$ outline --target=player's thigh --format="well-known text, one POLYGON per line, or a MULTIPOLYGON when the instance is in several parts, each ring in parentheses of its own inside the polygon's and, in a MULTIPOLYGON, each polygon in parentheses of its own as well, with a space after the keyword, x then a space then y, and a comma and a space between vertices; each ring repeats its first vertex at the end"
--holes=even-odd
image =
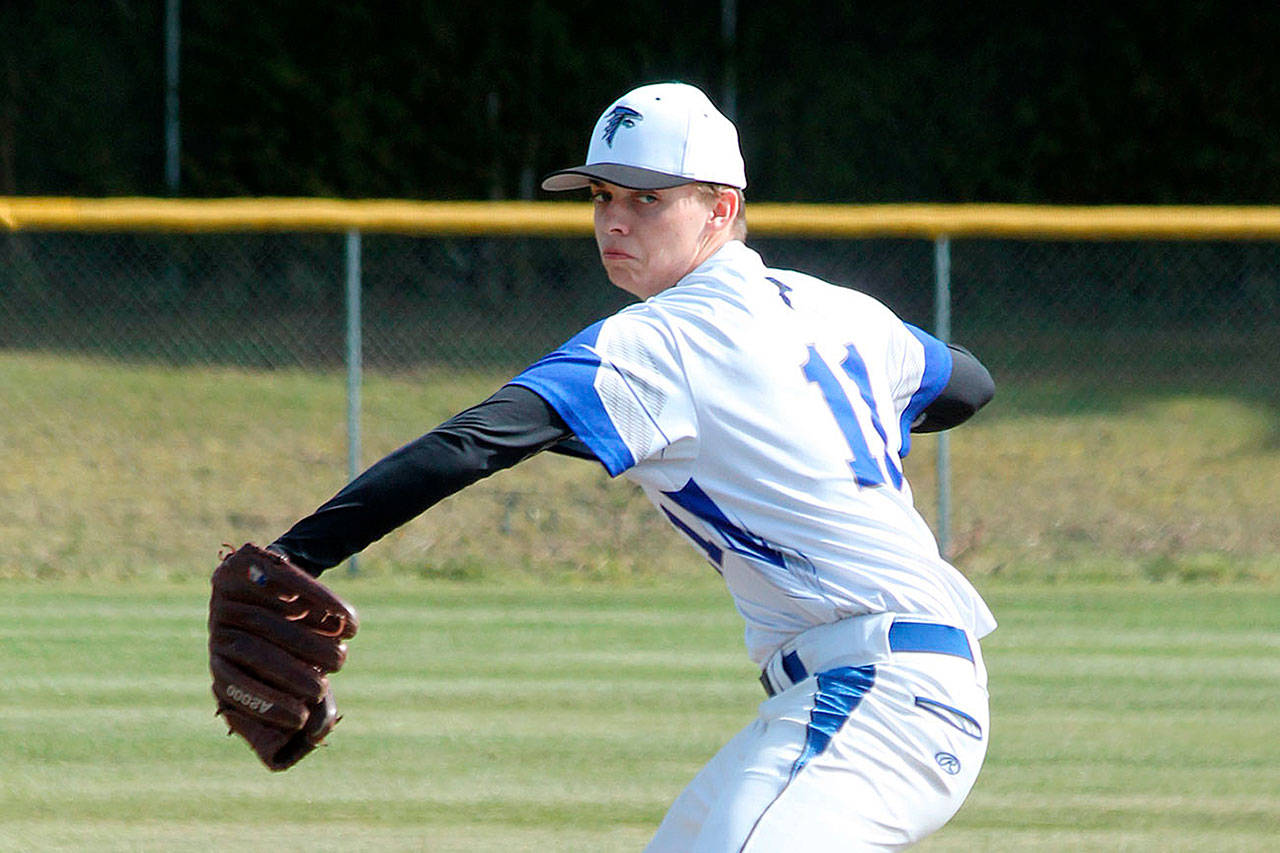
POLYGON ((812 701, 798 686, 761 704, 759 717, 736 735, 705 765, 674 801, 645 853, 689 853, 693 851, 737 850, 759 816, 778 795, 803 747, 812 701))

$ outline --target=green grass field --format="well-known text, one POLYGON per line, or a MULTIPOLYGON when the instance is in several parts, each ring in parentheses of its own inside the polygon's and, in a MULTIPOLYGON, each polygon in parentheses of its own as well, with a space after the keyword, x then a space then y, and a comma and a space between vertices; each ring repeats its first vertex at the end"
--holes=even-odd
MULTIPOLYGON (((328 746, 285 774, 270 774, 214 719, 205 666, 204 587, 193 582, 0 581, 0 850, 285 850, 580 851, 639 850, 678 789, 714 750, 751 717, 762 695, 740 645, 740 626, 725 595, 712 581, 619 590, 336 576, 335 585, 361 608, 363 624, 347 669, 333 678, 345 717, 328 746)), ((1063 850, 1261 851, 1280 838, 1280 752, 1274 704, 1280 692, 1280 590, 1246 585, 1031 585, 991 581, 984 590, 1003 623, 985 644, 993 694, 993 738, 987 765, 961 815, 921 848, 933 851, 1063 850)))
MULTIPOLYGON (((0 353, 0 455, 0 850, 290 850, 589 851, 640 850, 673 796, 714 750, 753 716, 760 694, 729 598, 693 550, 662 525, 638 491, 577 460, 540 456, 450 499, 362 554, 359 576, 337 570, 326 577, 361 608, 364 626, 335 685, 345 717, 331 746, 286 774, 268 774, 213 716, 205 659, 206 580, 222 542, 268 541, 346 482, 342 377, 289 372, 167 368, 34 353, 0 353)), ((995 404, 952 437, 954 562, 981 588, 1002 624, 986 645, 993 695, 993 740, 987 768, 962 814, 924 850, 1268 850, 1280 836, 1280 750, 1274 705, 1280 690, 1280 449, 1273 398, 1214 387, 1110 392, 1045 382, 1003 386, 995 404)), ((489 393, 503 376, 431 373, 370 377, 365 387, 365 458, 368 463, 489 393)), ((934 517, 933 438, 917 437, 907 468, 925 519, 934 517)))

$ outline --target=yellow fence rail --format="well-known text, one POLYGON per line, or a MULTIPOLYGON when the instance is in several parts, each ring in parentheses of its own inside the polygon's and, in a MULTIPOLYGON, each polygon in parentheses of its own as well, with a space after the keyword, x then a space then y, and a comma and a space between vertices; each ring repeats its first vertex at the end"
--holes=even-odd
MULTIPOLYGON (((541 287, 594 260, 571 246, 531 246, 506 270, 493 246, 418 246, 416 240, 368 239, 364 236, 590 238, 593 214, 587 201, 437 202, 308 198, 163 199, 0 196, 0 347, 65 348, 124 353, 194 363, 230 363, 243 356, 248 365, 334 364, 340 352, 347 369, 346 423, 349 477, 361 470, 361 394, 365 326, 382 336, 368 351, 385 365, 450 364, 470 347, 495 345, 511 323, 513 343, 502 364, 527 357, 531 327, 587 291, 541 287), (251 317, 257 297, 297 307, 285 336, 270 311, 251 317), (563 269, 542 270, 544 253, 567 249, 563 269), (333 321, 339 286, 345 299, 341 341, 333 321), (310 310, 305 301, 324 293, 324 310, 310 310), (291 356, 304 343, 324 355, 291 356), (366 267, 379 286, 365 290, 366 267), (221 333, 225 323, 235 324, 237 337, 221 333)), ((1198 386, 1246 387, 1248 401, 1273 397, 1280 266, 1280 206, 1239 206, 812 205, 750 202, 747 213, 753 237, 830 239, 813 253, 873 284, 880 278, 910 285, 918 321, 926 315, 926 249, 933 250, 932 333, 951 338, 952 246, 981 239, 1010 241, 961 248, 961 307, 1003 352, 1008 376, 1076 376, 1082 357, 1095 373, 1115 371, 1133 384, 1193 371, 1198 386), (1122 330, 1148 311, 1137 337, 1122 330), (854 241, 903 238, 891 245, 854 245, 854 241), (1038 289, 1028 298, 1021 287, 1034 281, 1038 289)), ((1162 505, 1134 515, 1128 506, 1104 514, 1118 549, 1165 547, 1166 531, 1200 524, 1191 514, 1175 525, 1162 505)), ((949 435, 936 435, 934 530, 945 553, 953 536, 949 435)), ((1094 516, 1085 512, 1071 526, 1054 517, 1045 530, 1022 526, 1010 542, 1058 542, 1065 553, 1082 546, 1054 531, 1095 529, 1094 516)), ((1206 541, 1277 541, 1273 525, 1260 518, 1203 534, 1206 541)), ((1096 395, 1105 407, 1116 392, 1109 387, 1096 395)), ((1212 430, 1201 441, 1215 448, 1221 438, 1212 430)))
MULTIPOLYGON (((580 236, 591 234, 590 205, 578 202, 434 202, 300 198, 169 199, 145 198, 0 197, 0 227, 9 231, 161 231, 192 232, 273 231, 361 232, 424 235, 492 235, 580 236)), ((1280 240, 1280 206, 1052 206, 981 204, 919 204, 835 205, 750 203, 747 209, 751 232, 757 236, 867 238, 871 237, 1069 239, 1280 240)))

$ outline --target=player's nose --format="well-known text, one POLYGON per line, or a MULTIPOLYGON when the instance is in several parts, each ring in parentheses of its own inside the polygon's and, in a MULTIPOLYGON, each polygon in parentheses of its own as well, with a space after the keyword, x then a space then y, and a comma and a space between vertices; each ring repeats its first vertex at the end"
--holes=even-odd
POLYGON ((629 232, 629 226, 626 220, 625 214, 620 205, 610 202, 597 205, 595 209, 596 228, 600 231, 606 233, 624 235, 629 232))

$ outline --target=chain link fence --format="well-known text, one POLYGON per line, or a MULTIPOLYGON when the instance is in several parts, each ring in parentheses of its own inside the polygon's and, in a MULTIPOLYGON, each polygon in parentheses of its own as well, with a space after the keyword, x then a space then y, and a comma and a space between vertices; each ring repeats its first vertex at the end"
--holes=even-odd
MULTIPOLYGON (((0 428, 0 575, 205 573, 223 539, 269 540, 346 481, 344 235, 320 233, 92 233, 12 231, 0 235, 0 390, 7 414, 0 428)), ((951 440, 955 502, 951 556, 970 575, 1051 578, 1077 574, 1154 578, 1280 578, 1280 430, 1280 241, 960 239, 950 240, 951 338, 977 352, 998 380, 998 399, 951 440)), ((488 393, 545 351, 629 301, 601 273, 590 237, 414 237, 367 233, 361 239, 364 462, 368 463, 488 393)), ((692 552, 661 526, 637 492, 577 460, 537 458, 453 498, 371 549, 363 569, 473 577, 506 570, 577 577, 638 577, 701 569, 692 552)), ((772 266, 797 268, 874 294, 910 322, 932 330, 935 316, 935 244, 923 239, 765 238, 750 240, 772 266)), ((926 519, 936 513, 933 437, 917 439, 907 468, 926 519)))

